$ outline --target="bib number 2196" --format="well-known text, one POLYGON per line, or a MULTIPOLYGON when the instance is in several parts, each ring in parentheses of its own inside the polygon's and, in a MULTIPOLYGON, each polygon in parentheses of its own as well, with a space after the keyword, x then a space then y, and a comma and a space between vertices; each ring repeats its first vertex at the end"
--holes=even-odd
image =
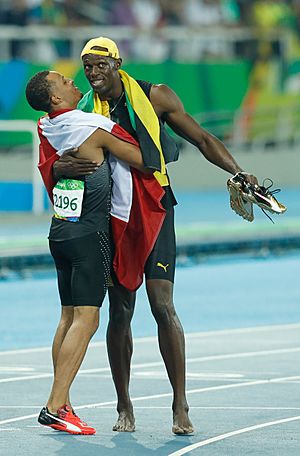
POLYGON ((55 217, 64 219, 73 222, 78 221, 81 214, 82 209, 82 205, 84 190, 84 182, 79 180, 69 179, 60 179, 55 186, 53 190, 53 197, 55 217))

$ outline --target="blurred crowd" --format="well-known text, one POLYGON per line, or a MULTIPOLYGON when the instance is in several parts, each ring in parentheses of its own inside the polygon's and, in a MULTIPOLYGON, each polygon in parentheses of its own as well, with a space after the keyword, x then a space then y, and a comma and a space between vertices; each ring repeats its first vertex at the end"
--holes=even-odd
MULTIPOLYGON (((300 0, 148 0, 0 0, 0 24, 24 26, 33 24, 65 27, 113 25, 118 26, 132 26, 145 32, 145 38, 130 42, 120 43, 124 53, 138 59, 147 52, 149 60, 160 60, 171 57, 182 58, 188 54, 191 59, 200 58, 209 55, 221 55, 224 50, 224 44, 221 39, 213 40, 210 35, 199 40, 194 39, 179 46, 170 46, 170 42, 166 43, 158 34, 153 33, 153 29, 158 30, 165 26, 185 26, 192 29, 231 28, 252 27, 258 34, 279 29, 289 29, 295 36, 300 37, 300 0), (151 34, 151 46, 147 34, 151 34)), ((237 43, 235 51, 238 56, 250 57, 254 46, 237 43)), ((57 47, 58 54, 68 52, 66 47, 57 47)), ((277 52, 275 44, 272 52, 277 52)))
POLYGON ((5 24, 25 26, 31 24, 42 24, 62 26, 67 25, 71 26, 92 25, 130 25, 140 27, 157 27, 167 25, 188 25, 195 26, 236 25, 268 27, 297 26, 299 22, 300 8, 300 0, 152 0, 9 0, 0 0, 0 23, 5 24))

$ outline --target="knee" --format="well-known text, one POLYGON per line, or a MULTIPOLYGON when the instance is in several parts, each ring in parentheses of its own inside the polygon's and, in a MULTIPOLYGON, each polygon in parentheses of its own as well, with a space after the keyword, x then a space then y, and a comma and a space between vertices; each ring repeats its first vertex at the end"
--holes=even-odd
POLYGON ((110 304, 109 313, 109 321, 110 325, 116 329, 128 328, 130 325, 134 311, 135 303, 135 294, 130 292, 122 287, 113 287, 109 291, 109 300, 110 304))
POLYGON ((96 308, 83 308, 77 307, 75 313, 75 317, 73 322, 76 326, 80 326, 85 333, 92 337, 97 330, 99 326, 99 309, 95 307, 96 308))
POLYGON ((176 312, 174 307, 172 294, 168 291, 170 290, 162 288, 158 288, 153 292, 149 295, 149 300, 151 308, 152 313, 157 322, 168 324, 170 321, 176 317, 176 312))
POLYGON ((151 302, 151 310, 156 322, 161 324, 168 325, 172 322, 171 321, 177 318, 176 312, 174 306, 172 302, 165 302, 159 301, 161 302, 155 302, 153 305, 151 302))
POLYGON ((115 303, 111 303, 110 306, 109 316, 110 320, 110 324, 114 327, 118 329, 124 328, 128 328, 130 325, 132 319, 134 308, 135 307, 128 306, 127 303, 119 303, 116 305, 115 303))
POLYGON ((99 312, 98 315, 92 319, 89 326, 91 338, 93 336, 99 327, 99 312))
POLYGON ((74 312, 73 307, 70 306, 70 307, 63 306, 62 309, 61 317, 59 322, 59 326, 61 330, 67 331, 71 326, 73 322, 74 316, 74 312))

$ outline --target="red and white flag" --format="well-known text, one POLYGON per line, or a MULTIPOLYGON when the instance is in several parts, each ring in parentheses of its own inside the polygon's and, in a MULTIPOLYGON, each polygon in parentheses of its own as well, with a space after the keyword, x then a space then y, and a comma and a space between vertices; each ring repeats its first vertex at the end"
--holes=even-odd
MULTIPOLYGON (((113 267, 119 282, 125 287, 133 292, 142 284, 145 263, 153 248, 165 216, 165 211, 160 202, 164 194, 164 190, 152 175, 142 173, 110 155, 110 162, 113 180, 111 210, 111 220, 115 249, 113 267)), ((79 110, 63 110, 51 115, 42 117, 38 122, 38 132, 40 140, 40 154, 38 167, 51 200, 52 202, 52 192, 55 182, 53 178, 52 169, 54 162, 67 150, 79 147, 98 127, 127 142, 138 145, 134 138, 116 123, 101 115, 93 113, 85 113, 79 110)))

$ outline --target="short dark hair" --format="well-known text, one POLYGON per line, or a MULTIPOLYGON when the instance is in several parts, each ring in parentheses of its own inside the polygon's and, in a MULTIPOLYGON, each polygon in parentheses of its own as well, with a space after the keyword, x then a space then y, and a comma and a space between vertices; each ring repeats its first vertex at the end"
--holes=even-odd
POLYGON ((46 79, 49 74, 49 70, 45 70, 39 72, 32 77, 29 81, 26 86, 26 97, 29 104, 32 108, 38 111, 42 111, 49 112, 51 109, 51 83, 46 79))

